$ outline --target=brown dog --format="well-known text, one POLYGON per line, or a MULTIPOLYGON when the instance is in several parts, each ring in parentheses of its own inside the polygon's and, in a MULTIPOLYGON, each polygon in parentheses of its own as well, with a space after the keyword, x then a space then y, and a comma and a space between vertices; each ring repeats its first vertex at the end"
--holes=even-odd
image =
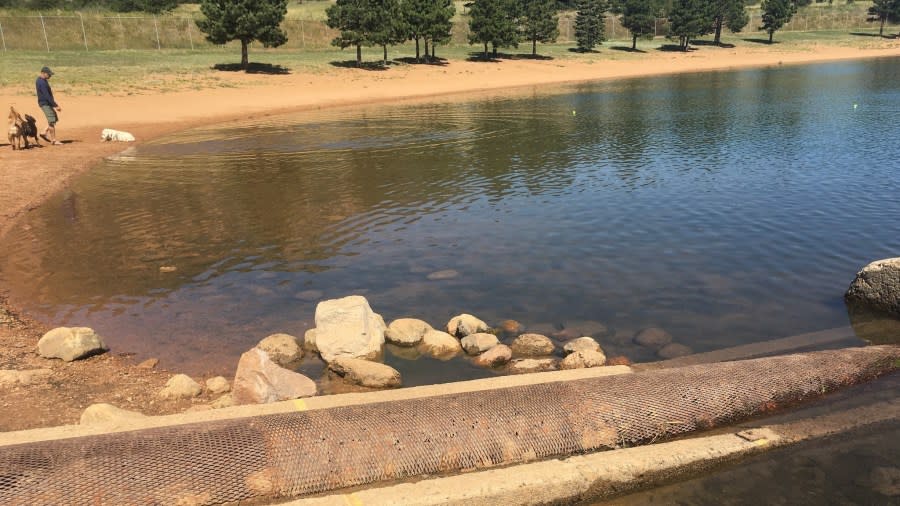
POLYGON ((24 148, 29 148, 30 144, 28 138, 30 137, 34 139, 34 144, 40 147, 41 145, 38 139, 38 135, 36 121, 32 116, 26 114, 24 119, 11 105, 8 118, 9 122, 8 139, 14 150, 21 149, 24 142, 24 148))

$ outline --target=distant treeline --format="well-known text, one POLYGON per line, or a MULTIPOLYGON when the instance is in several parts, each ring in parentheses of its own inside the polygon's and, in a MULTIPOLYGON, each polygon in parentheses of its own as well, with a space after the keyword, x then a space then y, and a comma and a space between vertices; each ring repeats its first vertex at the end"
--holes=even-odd
POLYGON ((93 8, 106 9, 117 12, 132 12, 139 11, 153 13, 160 13, 168 11, 183 3, 197 3, 193 2, 174 0, 0 0, 0 8, 39 10, 53 10, 57 9, 68 10, 76 10, 93 8))

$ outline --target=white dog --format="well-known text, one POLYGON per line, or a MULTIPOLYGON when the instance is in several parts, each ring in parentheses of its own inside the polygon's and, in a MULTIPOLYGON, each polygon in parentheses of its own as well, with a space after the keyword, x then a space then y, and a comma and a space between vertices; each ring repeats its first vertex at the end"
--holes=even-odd
POLYGON ((103 129, 101 133, 101 141, 131 142, 135 141, 135 137, 130 133, 122 131, 118 131, 113 129, 103 129))

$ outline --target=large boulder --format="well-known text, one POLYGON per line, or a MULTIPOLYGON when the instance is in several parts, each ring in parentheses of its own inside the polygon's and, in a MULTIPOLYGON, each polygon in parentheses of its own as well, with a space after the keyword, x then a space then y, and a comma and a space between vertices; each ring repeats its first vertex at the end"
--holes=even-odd
POLYGON ((287 366, 295 363, 301 360, 303 356, 303 350, 297 341, 296 337, 287 334, 277 333, 267 337, 258 343, 256 347, 264 351, 272 361, 281 366, 287 366))
POLYGON ((592 337, 584 336, 567 342, 563 347, 564 352, 567 354, 573 353, 579 351, 601 351, 600 345, 592 337))
POLYGON ((560 368, 564 370, 571 369, 589 368, 603 366, 606 362, 606 356, 602 351, 596 350, 583 350, 573 352, 565 357, 560 364, 560 368))
POLYGON ((639 345, 657 350, 672 342, 672 337, 669 333, 662 329, 657 327, 652 327, 641 330, 634 338, 634 342, 639 345))
POLYGON ((386 341, 399 346, 414 346, 420 342, 427 331, 433 330, 429 324, 421 320, 410 318, 403 318, 392 321, 385 332, 385 337, 386 341))
POLYGON ((845 295, 845 299, 849 305, 864 309, 885 313, 895 316, 900 316, 900 257, 880 260, 870 263, 858 272, 845 295))
POLYGON ((361 386, 373 388, 386 388, 399 387, 401 384, 401 377, 399 372, 391 367, 380 363, 359 359, 343 357, 339 357, 328 364, 329 369, 341 376, 346 380, 350 382, 361 386))
POLYGON ((475 357, 473 361, 477 365, 484 367, 497 367, 507 363, 512 358, 512 351, 510 347, 502 344, 500 344, 475 357))
POLYGON ((385 340, 384 335, 386 326, 382 317, 372 311, 367 300, 361 296, 349 296, 339 299, 334 299, 321 302, 317 305, 315 316, 315 345, 324 360, 330 362, 339 357, 360 358, 375 358, 382 353, 385 340))
POLYGON ((482 333, 490 330, 490 327, 483 321, 474 316, 467 314, 461 314, 452 318, 447 325, 448 333, 458 338, 462 338, 471 334, 482 333))
POLYGON ((95 333, 93 329, 85 327, 58 327, 48 332, 41 337, 38 343, 38 351, 41 356, 47 358, 58 358, 68 362, 105 352, 109 349, 104 343, 100 336, 95 333))
POLYGON ((198 383, 188 376, 184 374, 177 374, 168 380, 165 386, 159 393, 159 397, 166 399, 171 399, 175 400, 196 397, 202 392, 202 386, 198 383))
POLYGON ((459 340, 447 333, 437 330, 430 330, 424 334, 422 340, 417 348, 420 353, 442 360, 448 360, 462 353, 463 350, 459 340))
POLYGON ((83 411, 79 421, 80 425, 89 425, 105 423, 118 423, 144 419, 148 417, 140 412, 126 410, 107 403, 99 403, 91 405, 83 411))
POLYGON ((486 333, 476 333, 465 336, 461 341, 462 348, 470 355, 476 355, 485 352, 499 344, 499 340, 495 335, 486 333))
POLYGON ((514 354, 518 356, 541 356, 553 354, 554 349, 554 344, 548 337, 538 334, 529 333, 523 334, 516 337, 511 344, 511 348, 514 354))
POLYGON ((315 382, 306 376, 283 368, 274 363, 265 352, 256 347, 241 355, 232 387, 232 394, 235 404, 259 404, 312 396, 316 394, 317 390, 315 382))

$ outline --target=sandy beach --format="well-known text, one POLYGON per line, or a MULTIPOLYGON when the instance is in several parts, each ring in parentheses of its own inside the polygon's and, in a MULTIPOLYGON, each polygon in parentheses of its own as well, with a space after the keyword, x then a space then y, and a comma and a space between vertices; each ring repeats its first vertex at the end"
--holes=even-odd
MULTIPOLYGON (((66 144, 13 152, 4 138, 0 142, 0 236, 6 233, 18 217, 39 206, 49 196, 65 188, 69 181, 104 158, 129 147, 120 143, 103 143, 98 135, 103 127, 133 132, 139 143, 192 127, 236 121, 310 109, 426 99, 432 96, 470 98, 473 92, 504 93, 513 88, 528 91, 555 84, 778 65, 900 56, 900 42, 887 40, 880 48, 865 48, 814 45, 789 51, 767 46, 735 49, 706 47, 690 52, 651 52, 636 60, 597 61, 513 59, 492 63, 453 60, 447 65, 400 65, 383 72, 336 68, 324 73, 296 72, 284 75, 251 76, 232 72, 222 73, 229 86, 213 89, 166 92, 120 96, 56 94, 62 110, 57 136, 66 144)), ((0 369, 50 368, 55 372, 51 383, 26 387, 15 387, 0 397, 0 431, 77 422, 82 409, 95 402, 107 402, 153 415, 178 411, 212 400, 202 396, 190 401, 161 401, 154 396, 171 374, 154 368, 137 368, 123 349, 70 364, 40 358, 35 352, 35 343, 46 328, 7 306, 0 286, 0 369)), ((0 90, 0 106, 12 105, 39 118, 39 129, 46 125, 33 98, 0 90)))

